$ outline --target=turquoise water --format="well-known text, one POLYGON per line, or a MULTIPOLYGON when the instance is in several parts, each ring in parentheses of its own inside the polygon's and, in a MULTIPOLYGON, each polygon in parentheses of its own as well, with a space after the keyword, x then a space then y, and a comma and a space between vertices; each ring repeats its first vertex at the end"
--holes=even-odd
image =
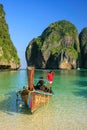
MULTIPOLYGON (((23 107, 21 108, 16 106, 16 91, 22 89, 23 85, 27 85, 27 77, 26 70, 22 70, 18 71, 13 71, 9 72, 9 71, 0 72, 0 129, 3 130, 29 130, 87 130, 87 70, 73 70, 69 71, 65 70, 55 70, 55 75, 54 79, 53 86, 54 95, 50 101, 42 107, 37 110, 34 114, 30 114, 28 110, 27 109, 23 107)), ((35 73, 35 83, 40 76, 46 77, 47 71, 36 70, 35 73)))

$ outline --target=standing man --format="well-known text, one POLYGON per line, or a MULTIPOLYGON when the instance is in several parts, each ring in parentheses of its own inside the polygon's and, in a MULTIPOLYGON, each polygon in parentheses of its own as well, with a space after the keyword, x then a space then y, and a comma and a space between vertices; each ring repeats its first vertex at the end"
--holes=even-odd
POLYGON ((47 80, 49 81, 49 85, 50 91, 52 89, 52 85, 53 81, 54 73, 55 72, 51 71, 47 74, 47 80))

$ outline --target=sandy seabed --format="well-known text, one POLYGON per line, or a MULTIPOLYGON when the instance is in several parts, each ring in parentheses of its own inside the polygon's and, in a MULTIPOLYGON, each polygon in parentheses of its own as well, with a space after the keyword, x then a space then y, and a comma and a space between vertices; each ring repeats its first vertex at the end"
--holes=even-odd
POLYGON ((26 113, 20 110, 16 113, 12 112, 0 112, 0 130, 31 130, 87 130, 87 114, 85 114, 87 110, 85 108, 85 110, 83 113, 84 108, 79 110, 73 110, 75 109, 73 106, 73 109, 68 109, 67 111, 66 106, 64 110, 64 106, 61 106, 61 102, 59 106, 56 105, 56 109, 57 110, 53 111, 52 110, 54 106, 53 105, 50 109, 50 103, 49 103, 45 105, 32 114, 28 113, 26 113))

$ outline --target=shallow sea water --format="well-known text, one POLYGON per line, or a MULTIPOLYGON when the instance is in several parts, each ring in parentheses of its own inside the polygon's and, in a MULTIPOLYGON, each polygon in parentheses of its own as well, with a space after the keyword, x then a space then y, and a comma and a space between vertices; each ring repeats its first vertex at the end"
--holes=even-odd
MULTIPOLYGON (((31 114, 27 108, 23 107, 22 108, 17 106, 16 103, 16 91, 22 89, 23 85, 27 85, 27 77, 26 70, 21 70, 19 71, 10 71, 12 72, 6 71, 0 72, 0 130, 87 130, 87 70, 73 70, 69 71, 63 70, 55 70, 55 75, 54 79, 53 86, 54 95, 49 102, 45 104, 32 114, 31 114)), ((47 71, 45 70, 35 70, 35 83, 40 76, 46 77, 47 71)))

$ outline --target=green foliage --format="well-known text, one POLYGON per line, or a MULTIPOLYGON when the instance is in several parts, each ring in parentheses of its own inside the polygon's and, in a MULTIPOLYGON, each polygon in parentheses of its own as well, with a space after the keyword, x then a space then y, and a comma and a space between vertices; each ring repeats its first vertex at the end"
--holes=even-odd
POLYGON ((71 58, 77 59, 78 57, 78 53, 75 49, 71 47, 66 47, 68 48, 63 48, 63 51, 67 51, 68 56, 71 58))
POLYGON ((78 58, 78 52, 72 47, 64 47, 63 49, 63 47, 59 45, 58 47, 54 49, 53 47, 52 52, 53 56, 54 55, 58 53, 58 54, 62 52, 62 53, 67 52, 67 54, 70 58, 74 58, 74 59, 78 58))
POLYGON ((44 41, 48 43, 46 44, 50 43, 48 44, 52 44, 56 41, 57 42, 61 41, 59 40, 61 39, 65 36, 71 36, 72 38, 75 42, 75 44, 74 45, 77 50, 79 50, 79 48, 77 44, 78 44, 77 41, 78 33, 77 29, 73 24, 68 21, 64 20, 50 24, 50 26, 44 30, 41 36, 42 42, 43 44, 44 41))
POLYGON ((51 50, 53 55, 57 54, 55 53, 61 53, 59 52, 63 49, 62 48, 60 44, 59 46, 55 48, 51 48, 53 49, 51 50))
POLYGON ((77 42, 78 33, 77 29, 73 24, 68 21, 64 20, 50 24, 50 26, 44 30, 41 36, 35 39, 34 38, 34 42, 36 42, 38 46, 39 50, 40 48, 42 52, 45 52, 48 48, 49 46, 49 49, 52 53, 54 55, 57 53, 61 53, 61 51, 67 51, 68 55, 71 57, 76 58, 78 57, 78 53, 77 53, 79 50, 79 44, 77 42), (62 39, 66 36, 68 36, 72 37, 73 41, 73 45, 71 42, 72 45, 69 45, 72 47, 65 47, 60 44, 61 39, 62 39), (54 47, 54 42, 56 45, 56 47, 54 47), (45 44, 44 46, 42 45, 45 44))
POLYGON ((39 48, 38 49, 40 50, 42 46, 42 44, 41 37, 39 37, 35 39, 36 42, 39 48))
POLYGON ((72 36, 74 39, 78 33, 77 29, 76 28, 73 24, 68 21, 64 20, 50 24, 50 26, 44 30, 44 32, 42 34, 43 39, 44 39, 50 35, 51 33, 51 32, 55 31, 59 33, 57 34, 61 36, 61 37, 66 36, 72 36))
POLYGON ((5 17, 5 13, 3 9, 3 5, 1 3, 0 5, 0 18, 4 18, 5 17))
POLYGON ((2 59, 6 59, 9 63, 11 59, 13 59, 15 63, 20 64, 20 59, 18 58, 17 51, 12 42, 10 38, 10 36, 8 32, 8 26, 5 20, 5 13, 3 9, 3 7, 4 6, 0 5, 0 45, 2 48, 3 52, 3 56, 0 57, 0 61, 2 59))

